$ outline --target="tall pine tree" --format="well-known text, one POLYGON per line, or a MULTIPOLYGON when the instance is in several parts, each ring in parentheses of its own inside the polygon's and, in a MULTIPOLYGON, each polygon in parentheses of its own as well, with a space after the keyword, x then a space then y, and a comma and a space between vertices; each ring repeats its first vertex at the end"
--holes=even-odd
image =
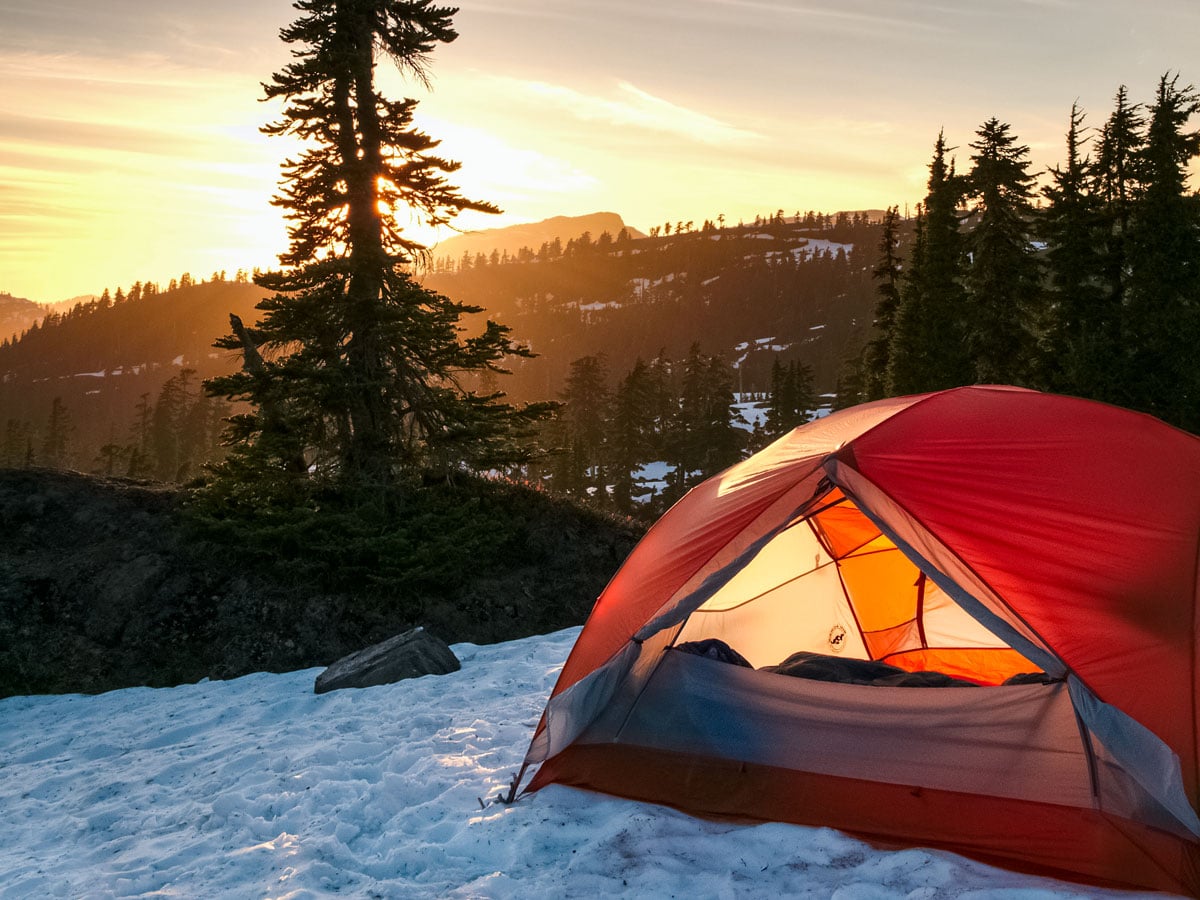
POLYGON ((972 215, 978 220, 966 239, 971 261, 967 271, 966 283, 970 313, 963 320, 972 370, 970 380, 979 383, 1028 383, 1033 365, 1035 336, 1032 327, 1041 309, 1040 265, 1031 242, 1033 177, 1029 172, 1029 147, 1018 144, 1008 125, 993 117, 978 128, 968 181, 975 204, 972 215))
POLYGON ((68 410, 60 397, 56 396, 53 400, 42 440, 40 455, 37 460, 43 465, 53 468, 68 468, 73 461, 71 452, 74 432, 75 430, 68 410))
POLYGON ((1138 196, 1128 234, 1129 283, 1125 308, 1127 314, 1125 337, 1133 352, 1125 381, 1130 391, 1129 404, 1192 431, 1200 431, 1200 368, 1195 364, 1196 349, 1200 344, 1200 198, 1188 188, 1188 166, 1200 153, 1200 132, 1188 129, 1189 119, 1200 111, 1200 96, 1191 85, 1180 86, 1177 76, 1164 75, 1160 80, 1154 104, 1149 108, 1145 143, 1138 156, 1144 186, 1138 196))
POLYGON ((675 467, 669 480, 668 497, 674 500, 687 489, 739 460, 745 433, 733 424, 735 414, 732 372, 728 364, 718 356, 705 355, 695 342, 680 367, 677 410, 669 429, 665 448, 668 459, 675 467))
POLYGON ((620 384, 613 398, 610 435, 607 444, 608 465, 613 481, 614 501, 620 510, 627 513, 632 509, 634 486, 632 472, 640 466, 655 459, 659 440, 656 416, 657 394, 661 389, 650 366, 639 358, 620 384))
POLYGON ((865 348, 861 364, 862 392, 868 400, 880 399, 887 396, 887 374, 890 367, 891 339, 901 299, 901 283, 902 261, 899 255, 899 238, 900 219, 898 206, 887 208, 884 216, 879 244, 879 258, 871 273, 877 282, 876 290, 878 295, 874 320, 874 335, 865 348))
POLYGON ((817 399, 813 385, 811 367, 802 362, 793 360, 785 366, 776 358, 773 363, 771 373, 771 390, 768 402, 765 429, 770 438, 777 437, 810 420, 817 405, 817 399))
POLYGON ((1104 286, 1102 210, 1096 167, 1085 152, 1084 115, 1076 103, 1071 110, 1066 141, 1067 156, 1063 165, 1050 168, 1050 183, 1041 191, 1048 202, 1039 220, 1039 234, 1046 245, 1047 291, 1048 296, 1042 346, 1043 361, 1038 382, 1048 389, 1094 399, 1113 400, 1113 363, 1120 355, 1120 309, 1104 286))
POLYGON ((1098 189, 1102 202, 1103 223, 1105 230, 1104 260, 1106 287, 1118 308, 1124 305, 1128 269, 1126 243, 1136 197, 1140 189, 1141 149, 1144 143, 1142 131, 1145 123, 1139 105, 1129 103, 1127 87, 1121 86, 1117 91, 1114 108, 1100 133, 1097 163, 1098 189))
POLYGON ((563 402, 558 421, 562 454, 555 480, 559 490, 577 492, 592 487, 603 487, 602 464, 610 414, 610 403, 607 362, 603 354, 582 357, 572 362, 564 390, 560 396, 563 402))
POLYGON ((943 134, 939 134, 930 166, 928 189, 907 275, 903 282, 890 347, 888 395, 896 395, 935 390, 971 383, 973 377, 964 342, 963 250, 959 211, 964 194, 964 181, 955 171, 954 160, 946 158, 950 151, 943 134))
POLYGON ((257 275, 256 283, 277 293, 259 305, 263 318, 253 329, 238 327, 218 345, 241 351, 247 364, 241 372, 208 383, 211 393, 252 402, 255 412, 235 419, 235 451, 218 472, 231 479, 285 472, 302 479, 310 471, 336 476, 350 489, 370 491, 432 466, 493 465, 521 456, 509 439, 544 410, 513 408, 494 396, 479 396, 462 387, 460 376, 484 369, 500 371, 505 357, 528 354, 510 340, 508 329, 489 321, 475 336, 463 337, 461 318, 480 311, 424 288, 412 279, 412 263, 423 248, 398 225, 411 214, 428 225, 443 225, 463 210, 495 211, 493 206, 465 198, 446 180, 459 166, 432 153, 438 143, 413 125, 416 100, 388 100, 377 91, 376 63, 389 59, 406 75, 426 82, 428 57, 437 45, 456 39, 450 18, 457 10, 424 0, 297 0, 300 17, 280 33, 296 60, 272 76, 265 96, 285 102, 281 120, 263 130, 301 139, 307 149, 284 165, 285 181, 275 203, 288 211, 290 243, 278 271, 257 275))

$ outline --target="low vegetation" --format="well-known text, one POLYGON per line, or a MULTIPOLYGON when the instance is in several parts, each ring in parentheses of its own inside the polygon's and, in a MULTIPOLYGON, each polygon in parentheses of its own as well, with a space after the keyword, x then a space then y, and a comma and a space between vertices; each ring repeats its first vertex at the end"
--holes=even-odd
POLYGON ((138 685, 161 685, 317 666, 420 623, 445 640, 487 643, 560 629, 584 621, 594 599, 640 535, 638 527, 523 487, 468 478, 430 483, 372 508, 348 505, 338 495, 316 492, 230 519, 214 501, 196 502, 187 491, 150 482, 33 469, 0 470, 0 474, 0 695, 102 690, 138 685))

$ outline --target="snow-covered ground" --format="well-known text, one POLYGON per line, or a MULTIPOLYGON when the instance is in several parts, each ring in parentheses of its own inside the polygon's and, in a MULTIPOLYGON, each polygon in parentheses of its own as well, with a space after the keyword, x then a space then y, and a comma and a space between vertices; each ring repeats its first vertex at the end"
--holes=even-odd
POLYGON ((1037 900, 1131 896, 1013 874, 937 851, 878 851, 835 831, 774 824, 751 826, 696 820, 673 810, 552 786, 513 805, 487 804, 511 779, 578 628, 494 646, 455 645, 463 671, 375 688, 312 694, 316 670, 162 689, 129 689, 98 696, 18 697, 0 701, 0 898, 174 897, 179 898, 537 898, 600 897, 772 898, 1037 900))

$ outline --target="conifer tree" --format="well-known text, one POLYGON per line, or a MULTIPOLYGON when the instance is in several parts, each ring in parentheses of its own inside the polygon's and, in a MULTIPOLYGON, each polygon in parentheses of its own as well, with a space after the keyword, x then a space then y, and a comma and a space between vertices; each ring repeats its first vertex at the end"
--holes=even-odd
POLYGON ((632 509, 633 489, 632 471, 645 463, 654 460, 658 441, 655 413, 657 384, 652 369, 640 357, 621 382, 614 396, 612 406, 611 436, 608 445, 608 463, 614 486, 614 501, 620 510, 628 512, 632 509))
POLYGON ((132 447, 111 440, 100 446, 94 464, 98 466, 95 473, 110 476, 115 475, 118 464, 123 460, 127 459, 132 447))
POLYGON ((281 120, 263 129, 269 134, 294 136, 307 143, 301 156, 284 164, 285 181, 275 203, 288 211, 290 243, 278 271, 258 274, 256 283, 277 293, 259 305, 263 318, 253 329, 236 329, 218 345, 243 352, 247 369, 209 383, 212 394, 251 401, 255 412, 235 419, 235 452, 218 472, 236 478, 239 471, 336 475, 352 492, 395 483, 401 475, 437 466, 448 472, 461 465, 495 466, 523 456, 512 440, 547 410, 545 405, 517 410, 494 395, 479 396, 462 387, 461 377, 486 368, 501 372, 504 358, 530 354, 510 340, 507 328, 489 321, 473 337, 462 334, 462 317, 483 311, 421 287, 412 277, 413 262, 425 249, 400 227, 410 214, 428 225, 444 225, 462 210, 495 211, 492 205, 468 199, 446 180, 459 166, 434 154, 437 142, 414 126, 415 101, 385 99, 375 85, 376 64, 387 58, 406 75, 426 82, 428 58, 436 46, 457 38, 450 19, 456 10, 425 0, 297 0, 300 17, 280 33, 295 58, 265 86, 266 97, 286 102, 281 120))
POLYGON ((1120 306, 1113 303, 1113 293, 1104 289, 1102 210, 1096 167, 1085 153, 1084 114, 1075 103, 1071 110, 1066 141, 1067 156, 1063 165, 1050 168, 1050 182, 1042 192, 1048 203, 1039 220, 1039 232, 1047 247, 1048 296, 1039 383, 1048 389, 1101 400, 1113 400, 1112 374, 1122 351, 1120 340, 1120 306))
POLYGON ((189 462, 190 450, 184 431, 184 424, 193 401, 192 386, 193 369, 184 369, 163 383, 151 413, 150 428, 150 443, 154 464, 153 471, 156 478, 162 481, 177 481, 186 470, 189 462))
POLYGON ((965 189, 963 178, 957 174, 943 134, 939 134, 935 147, 919 234, 914 243, 908 275, 902 284, 901 299, 891 340, 888 395, 895 395, 936 390, 971 383, 973 375, 965 347, 963 269, 963 251, 959 212, 965 189))
POLYGON ((735 405, 733 372, 727 361, 720 355, 709 355, 704 366, 704 428, 702 439, 704 450, 702 470, 705 477, 715 474, 740 460, 747 433, 736 425, 734 421, 743 421, 735 405))
POLYGON ((887 375, 890 365, 890 349, 897 314, 901 300, 900 294, 902 261, 899 255, 899 239, 900 217, 897 205, 887 209, 884 216, 879 244, 879 258, 871 273, 877 281, 878 300, 875 308, 874 335, 866 346, 861 363, 861 391, 869 401, 887 396, 887 375))
POLYGON ((1032 368, 1034 339, 1031 325, 1040 311, 1040 266, 1031 242, 1033 177, 1029 172, 1029 147, 1018 144, 1008 125, 992 117, 977 130, 977 140, 971 144, 973 167, 968 177, 971 193, 976 201, 973 212, 978 221, 966 240, 971 259, 966 278, 970 313, 963 318, 966 341, 972 367, 971 380, 978 383, 1027 383, 1032 368))
POLYGON ((733 377, 729 366, 718 356, 709 356, 701 352, 700 345, 693 343, 681 367, 677 410, 664 448, 675 467, 671 477, 671 499, 680 496, 688 488, 737 461, 741 451, 744 433, 732 423, 736 412, 733 402, 733 377))
POLYGON ((817 406, 817 399, 813 388, 811 367, 799 361, 791 361, 784 367, 777 358, 773 362, 771 376, 771 392, 768 401, 765 429, 770 437, 777 437, 810 420, 812 410, 817 406))
POLYGON ((132 442, 129 457, 127 475, 131 477, 142 477, 150 474, 152 455, 152 428, 154 409, 149 393, 143 393, 135 407, 135 418, 130 428, 130 438, 132 442))
POLYGON ((70 449, 74 430, 70 415, 61 397, 56 396, 53 400, 42 442, 39 460, 44 465, 54 468, 66 468, 71 462, 70 449))
POLYGON ((1113 111, 1101 130, 1097 162, 1098 188, 1104 207, 1104 216, 1108 234, 1105 251, 1108 286, 1118 306, 1123 304, 1126 266, 1125 240, 1130 224, 1135 198, 1140 189, 1141 149, 1144 143, 1142 131, 1145 123, 1139 105, 1129 103, 1126 86, 1122 85, 1117 92, 1113 111))
MULTIPOLYGON (((844 360, 836 378, 831 410, 836 411, 852 407, 870 399, 864 387, 865 347, 858 355, 844 360)), ((883 384, 887 383, 885 378, 883 384)))
POLYGON ((888 362, 884 377, 884 393, 891 396, 918 391, 924 380, 921 373, 927 354, 922 326, 923 305, 922 300, 923 262, 926 250, 925 233, 925 214, 923 204, 918 204, 915 213, 912 244, 908 265, 901 278, 900 300, 888 334, 888 362))
POLYGON ((565 455, 555 479, 560 490, 576 492, 603 481, 601 469, 609 414, 608 370, 604 354, 581 357, 573 361, 561 397, 563 404, 560 414, 560 442, 565 455))
POLYGON ((1188 187, 1188 166, 1200 153, 1200 132, 1187 129, 1189 119, 1200 111, 1200 95, 1191 85, 1180 86, 1177 76, 1164 75, 1160 80, 1154 104, 1149 108, 1145 142, 1138 159, 1144 187, 1138 195, 1128 235, 1129 284, 1127 293, 1125 338, 1132 352, 1125 383, 1131 392, 1129 404, 1192 431, 1200 431, 1200 368, 1195 364, 1196 349, 1200 344, 1200 199, 1188 187))

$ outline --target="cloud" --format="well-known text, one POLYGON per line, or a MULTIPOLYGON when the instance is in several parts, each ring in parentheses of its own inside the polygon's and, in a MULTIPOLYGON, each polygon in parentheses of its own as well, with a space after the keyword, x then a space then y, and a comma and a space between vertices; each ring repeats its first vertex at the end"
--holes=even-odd
POLYGON ((692 20, 698 15, 721 21, 739 29, 756 28, 774 30, 783 29, 790 33, 809 35, 814 31, 850 37, 858 42, 868 37, 895 41, 899 35, 907 39, 944 33, 948 30, 945 23, 946 16, 960 11, 959 7, 917 0, 891 0, 887 4, 860 0, 729 0, 690 0, 674 8, 674 15, 692 20))
POLYGON ((56 147, 75 147, 77 152, 108 150, 156 155, 165 155, 179 149, 180 137, 164 133, 159 129, 139 125, 120 123, 99 123, 47 117, 10 115, 0 121, 0 144, 20 143, 56 147))
POLYGON ((599 122, 621 128, 634 128, 673 135, 706 144, 717 145, 741 144, 761 140, 761 135, 735 126, 708 115, 673 103, 644 91, 627 82, 618 82, 619 95, 612 97, 594 96, 563 86, 534 81, 519 84, 521 92, 540 103, 552 105, 582 121, 599 122))
POLYGON ((36 82, 69 81, 81 85, 162 88, 190 91, 219 87, 229 82, 228 77, 215 70, 207 71, 180 66, 161 53, 137 52, 116 60, 78 53, 25 51, 0 55, 0 71, 6 79, 21 79, 36 82))
POLYGON ((112 61, 123 60, 151 48, 169 58, 199 67, 236 64, 238 55, 253 62, 268 45, 278 45, 277 30, 293 16, 287 0, 206 0, 201 6, 187 0, 107 0, 102 4, 91 0, 0 0, 0 54, 31 50, 57 53, 64 48, 112 61), (255 53, 244 52, 253 44, 255 53))

